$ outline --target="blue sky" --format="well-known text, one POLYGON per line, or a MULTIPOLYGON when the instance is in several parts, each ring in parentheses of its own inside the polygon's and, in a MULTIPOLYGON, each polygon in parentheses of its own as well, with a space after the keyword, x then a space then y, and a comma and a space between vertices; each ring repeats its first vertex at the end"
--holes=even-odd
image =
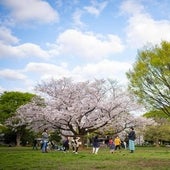
POLYGON ((11 91, 15 90, 32 92, 35 85, 43 80, 47 81, 52 78, 59 79, 63 77, 70 77, 76 81, 94 80, 94 78, 103 79, 109 78, 117 80, 120 84, 126 84, 127 81, 125 73, 131 68, 136 59, 137 50, 150 43, 157 44, 164 40, 170 41, 170 0, 77 0, 0 0, 0 91, 11 91))

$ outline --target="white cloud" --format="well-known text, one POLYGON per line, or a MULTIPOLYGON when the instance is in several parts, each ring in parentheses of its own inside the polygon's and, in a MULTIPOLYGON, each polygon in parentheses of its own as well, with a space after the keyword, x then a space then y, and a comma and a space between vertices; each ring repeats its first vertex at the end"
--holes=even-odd
POLYGON ((120 7, 121 12, 127 15, 128 14, 134 15, 142 13, 142 12, 144 9, 143 4, 142 6, 139 2, 132 0, 126 0, 128 1, 123 1, 123 2, 120 7))
POLYGON ((78 27, 79 29, 82 28, 86 27, 86 25, 81 19, 83 15, 87 14, 87 13, 92 15, 99 16, 104 9, 107 5, 108 2, 106 1, 99 3, 101 2, 94 1, 92 0, 90 1, 91 5, 89 6, 82 7, 84 8, 82 9, 77 8, 75 12, 73 14, 73 22, 74 26, 78 27))
POLYGON ((107 1, 105 1, 100 3, 96 1, 91 1, 91 4, 93 5, 84 7, 84 10, 91 14, 96 16, 100 15, 100 14, 107 5, 107 1))
POLYGON ((118 62, 107 60, 103 60, 99 62, 94 64, 88 64, 83 66, 79 66, 79 65, 72 69, 70 69, 68 68, 68 64, 64 63, 61 64, 57 66, 53 64, 41 63, 29 63, 24 70, 24 72, 28 73, 29 72, 33 72, 35 76, 35 74, 38 74, 39 76, 39 80, 44 80, 54 78, 59 79, 63 77, 70 77, 77 81, 93 80, 94 78, 101 79, 109 78, 113 79, 118 80, 118 82, 125 84, 127 81, 125 73, 126 72, 131 68, 131 64, 123 62, 118 62))
POLYGON ((11 17, 17 22, 23 22, 32 21, 43 22, 47 23, 56 21, 60 18, 58 18, 58 14, 46 1, 38 0, 14 0, 2 0, 1 4, 2 3, 11 10, 11 17))
POLYGON ((71 76, 70 72, 67 68, 67 64, 65 63, 60 63, 62 64, 58 66, 53 64, 45 63, 29 63, 24 70, 24 72, 32 72, 35 74, 33 75, 38 74, 40 78, 38 79, 40 80, 44 80, 48 79, 55 78, 70 77, 71 76))
POLYGON ((138 47, 140 47, 144 45, 149 42, 149 43, 158 44, 163 40, 165 40, 170 41, 170 22, 165 20, 156 21, 146 15, 140 14, 141 15, 137 15, 129 19, 129 25, 127 28, 127 37, 128 43, 129 43, 138 47))
POLYGON ((140 4, 135 1, 126 1, 122 4, 121 9, 127 16, 127 14, 131 14, 131 15, 128 21, 128 25, 126 28, 127 39, 127 43, 134 48, 135 47, 141 47, 147 44, 148 43, 157 44, 161 42, 162 40, 166 40, 169 41, 170 39, 170 21, 166 20, 154 20, 149 14, 144 11, 144 7, 140 4))
MULTIPOLYGON (((101 79, 105 79, 110 78, 116 80, 120 83, 122 84, 126 84, 127 83, 127 79, 125 73, 126 72, 131 68, 131 64, 123 62, 117 62, 110 60, 102 60, 102 61, 91 64, 84 65, 82 66, 78 65, 72 69, 69 68, 67 63, 61 63, 60 65, 56 65, 47 63, 28 63, 24 69, 17 70, 5 69, 0 71, 0 77, 1 79, 5 79, 7 82, 11 81, 15 82, 22 81, 24 85, 24 89, 18 88, 17 86, 18 90, 23 91, 28 90, 32 92, 36 84, 37 83, 43 80, 47 81, 48 80, 52 78, 59 79, 63 78, 64 77, 70 77, 75 81, 79 81, 94 80, 94 78, 101 79), (31 77, 33 73, 34 77, 31 77)), ((11 90, 17 90, 14 85, 14 88, 11 87, 11 90)))
POLYGON ((0 86, 0 93, 2 93, 6 90, 4 88, 0 86))
POLYGON ((16 37, 12 35, 11 30, 7 29, 9 28, 4 27, 0 27, 0 42, 7 44, 12 44, 10 43, 14 44, 19 42, 19 39, 16 37))
POLYGON ((76 77, 82 79, 82 80, 95 79, 93 78, 101 79, 110 78, 116 80, 118 80, 118 82, 123 83, 123 84, 127 82, 126 76, 125 73, 126 72, 131 68, 131 64, 123 62, 119 62, 108 60, 103 60, 99 62, 94 64, 88 64, 84 66, 78 66, 73 69, 72 74, 76 79, 76 77))
POLYGON ((85 23, 84 24, 81 20, 82 14, 83 16, 83 11, 79 9, 78 9, 73 13, 73 17, 71 18, 73 18, 73 22, 74 26, 81 28, 85 27, 86 26, 85 23))
POLYGON ((45 63, 35 63, 31 62, 30 64, 29 62, 24 70, 26 72, 32 72, 42 74, 59 74, 57 73, 62 74, 66 71, 67 64, 62 63, 62 65, 61 66, 57 66, 53 64, 45 63))
POLYGON ((9 80, 15 81, 16 80, 25 80, 26 78, 26 76, 24 74, 20 73, 19 69, 17 72, 17 70, 5 69, 4 70, 0 70, 0 77, 4 79, 9 80))
POLYGON ((51 45, 52 48, 50 52, 51 55, 62 55, 67 56, 80 57, 93 60, 97 60, 99 59, 106 58, 110 55, 119 52, 123 51, 124 47, 119 37, 114 35, 105 35, 107 36, 100 35, 96 35, 92 33, 88 32, 84 33, 76 30, 66 30, 66 31, 59 35, 59 36, 56 41, 56 44, 51 45))
POLYGON ((109 55, 111 55, 115 53, 123 51, 124 47, 119 37, 115 35, 105 35, 107 36, 92 34, 94 33, 86 32, 86 33, 71 29, 60 34, 56 41, 56 44, 47 44, 49 48, 49 51, 44 50, 38 45, 31 43, 26 43, 19 45, 14 46, 6 44, 2 42, 0 42, 0 58, 11 57, 21 58, 30 57, 36 57, 45 59, 49 59, 50 57, 59 56, 66 56, 70 57, 79 58, 91 59, 91 61, 109 57, 109 55))
POLYGON ((50 57, 48 53, 42 49, 37 45, 30 43, 26 43, 21 45, 15 46, 8 45, 1 43, 0 44, 0 49, 1 53, 0 54, 0 58, 11 57, 19 58, 30 57, 36 57, 43 58, 45 59, 50 57))

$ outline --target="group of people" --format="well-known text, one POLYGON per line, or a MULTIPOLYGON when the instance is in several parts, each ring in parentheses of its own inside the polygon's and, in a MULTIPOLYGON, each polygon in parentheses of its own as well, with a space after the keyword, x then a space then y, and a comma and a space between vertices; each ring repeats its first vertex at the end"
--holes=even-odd
MULTIPOLYGON (((48 151, 49 139, 49 135, 47 131, 47 128, 45 128, 42 134, 41 143, 41 149, 42 153, 47 153, 48 151)), ((78 152, 79 146, 80 144, 79 139, 81 138, 77 137, 73 137, 72 142, 71 140, 71 144, 73 152, 73 153, 77 154, 78 152)), ((62 150, 65 152, 68 152, 69 150, 69 145, 70 145, 68 137, 67 136, 63 142, 62 146, 62 150)), ((33 145, 33 149, 37 148, 35 140, 34 139, 33 145)))
POLYGON ((119 151, 122 145, 126 150, 127 144, 128 142, 128 147, 130 151, 130 153, 133 153, 135 149, 135 142, 136 136, 133 126, 132 128, 131 126, 130 131, 128 135, 128 141, 121 141, 121 140, 117 135, 116 138, 113 140, 114 139, 110 138, 108 145, 110 149, 111 154, 112 153, 116 150, 119 149, 119 151))
MULTIPOLYGON (((109 139, 108 146, 110 148, 110 152, 112 153, 116 150, 117 150, 121 148, 121 144, 122 142, 118 135, 117 137, 116 135, 115 139, 111 138, 109 139)), ((131 130, 128 135, 128 144, 130 152, 133 153, 135 149, 135 144, 134 142, 136 138, 136 135, 133 127, 131 127, 130 130, 131 130)), ((45 128, 42 134, 42 146, 41 148, 43 153, 49 152, 47 150, 47 148, 49 140, 49 134, 47 132, 47 128, 45 128)), ((100 142, 97 134, 93 139, 92 144, 92 152, 93 154, 97 154, 99 150, 100 146, 100 142)), ((73 153, 77 154, 78 152, 79 146, 80 144, 79 139, 81 138, 77 137, 73 137, 72 141, 71 139, 71 144, 73 152, 73 153)), ((63 150, 64 152, 68 152, 69 150, 69 145, 70 145, 68 137, 66 137, 66 138, 63 142, 63 150)), ((124 142, 124 146, 126 150, 126 142, 124 142)))
POLYGON ((117 136, 114 140, 114 142, 112 139, 110 140, 109 141, 110 152, 113 153, 114 151, 115 150, 120 149, 122 145, 126 150, 127 146, 127 144, 131 154, 132 153, 133 153, 135 149, 135 142, 136 136, 133 126, 132 128, 131 126, 130 131, 128 135, 126 140, 125 141, 121 141, 121 139, 117 136), (110 144, 111 142, 111 146, 110 144))
MULTIPOLYGON (((120 138, 118 137, 120 136, 116 136, 114 140, 112 137, 109 139, 108 144, 107 144, 110 149, 110 153, 114 153, 115 150, 121 149, 122 142, 120 138)), ((133 153, 135 149, 135 142, 136 136, 133 126, 132 128, 131 126, 130 131, 128 135, 128 146, 131 154, 132 153, 133 153)), ((100 142, 99 141, 98 136, 94 136, 96 137, 93 140, 93 148, 92 153, 97 154, 100 146, 100 142)), ((126 150, 126 143, 124 140, 123 145, 126 150)))
MULTIPOLYGON (((73 153, 78 154, 79 145, 80 145, 79 139, 81 138, 77 137, 73 137, 72 141, 71 139, 71 144, 73 152, 73 153)), ((68 136, 63 142, 63 148, 64 152, 68 152, 69 150, 69 141, 68 136)))

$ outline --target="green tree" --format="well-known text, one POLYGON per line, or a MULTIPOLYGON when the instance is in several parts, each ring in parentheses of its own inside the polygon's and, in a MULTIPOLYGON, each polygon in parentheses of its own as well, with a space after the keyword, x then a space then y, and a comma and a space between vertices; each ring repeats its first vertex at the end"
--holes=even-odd
POLYGON ((160 125, 148 127, 145 132, 144 137, 144 139, 148 141, 152 141, 158 146, 160 144, 161 144, 166 141, 166 142, 170 142, 170 124, 168 123, 166 124, 160 125))
MULTIPOLYGON (((22 136, 20 142, 21 145, 24 146, 27 144, 32 145, 33 140, 36 136, 34 132, 30 131, 29 129, 23 128, 22 129, 22 136)), ((17 132, 13 131, 12 132, 10 128, 7 128, 3 130, 4 136, 4 142, 10 146, 13 145, 17 144, 16 143, 17 132)))
POLYGON ((152 110, 148 112, 143 115, 143 116, 147 118, 151 118, 155 120, 156 122, 160 124, 164 124, 168 122, 170 122, 170 117, 161 110, 152 110))
POLYGON ((55 131, 54 132, 50 134, 50 140, 52 141, 56 141, 58 144, 61 140, 62 139, 60 134, 58 130, 57 130, 55 131))
POLYGON ((126 73, 129 81, 129 90, 137 97, 138 101, 146 106, 147 109, 152 110, 162 110, 166 115, 170 116, 170 43, 165 41, 161 41, 163 42, 159 45, 151 46, 146 47, 139 51, 137 56, 137 60, 134 64, 132 70, 126 73))
POLYGON ((15 115, 16 110, 22 105, 23 105, 29 102, 32 98, 32 97, 36 96, 34 94, 18 92, 17 91, 13 91, 11 92, 5 92, 0 95, 0 123, 4 123, 5 120, 10 117, 14 115, 15 115))
POLYGON ((18 92, 4 92, 0 97, 0 121, 6 125, 10 130, 15 132, 16 134, 16 143, 18 147, 20 144, 20 140, 25 131, 26 125, 28 125, 23 122, 24 121, 20 121, 20 118, 16 117, 17 113, 17 109, 21 106, 26 104, 27 103, 31 101, 31 99, 36 95, 34 94, 18 92))

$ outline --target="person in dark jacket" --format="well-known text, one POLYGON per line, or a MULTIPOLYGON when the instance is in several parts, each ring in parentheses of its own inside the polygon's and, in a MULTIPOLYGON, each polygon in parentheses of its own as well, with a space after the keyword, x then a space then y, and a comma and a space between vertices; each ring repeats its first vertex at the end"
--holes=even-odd
POLYGON ((97 154, 99 149, 100 145, 98 137, 98 135, 96 135, 93 140, 93 148, 92 153, 97 154))
POLYGON ((69 150, 69 140, 67 136, 63 143, 63 147, 65 152, 68 152, 69 150))
POLYGON ((34 149, 38 150, 37 143, 38 145, 36 137, 33 141, 33 151, 34 149))
POLYGON ((128 136, 129 140, 129 149, 131 153, 133 153, 135 149, 135 143, 136 135, 133 127, 131 127, 130 130, 130 132, 128 136))

